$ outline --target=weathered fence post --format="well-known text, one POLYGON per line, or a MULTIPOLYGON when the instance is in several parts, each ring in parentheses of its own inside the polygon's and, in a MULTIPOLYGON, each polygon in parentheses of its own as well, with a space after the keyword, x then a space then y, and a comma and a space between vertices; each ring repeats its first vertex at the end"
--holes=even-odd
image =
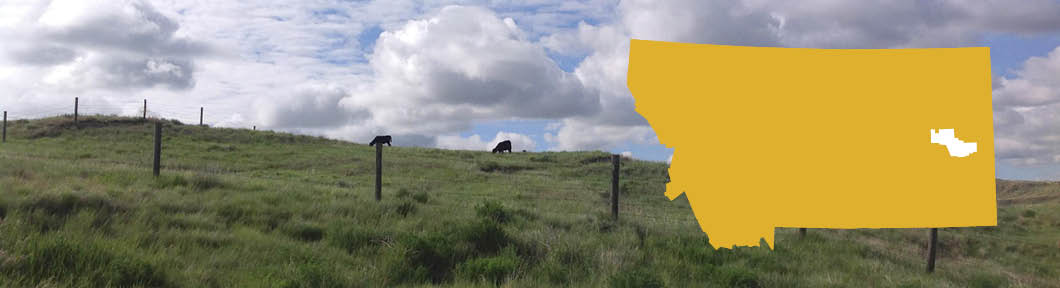
POLYGON ((203 126, 203 114, 204 108, 202 107, 200 107, 200 121, 199 125, 202 126, 203 126))
POLYGON ((804 238, 806 236, 807 228, 799 228, 799 233, 801 238, 804 238))
POLYGON ((143 115, 142 120, 146 121, 147 117, 147 101, 148 100, 144 99, 143 111, 143 115))
POLYGON ((377 201, 381 201, 382 169, 382 155, 383 143, 376 143, 376 167, 375 190, 375 198, 377 201))
POLYGON ((79 101, 78 97, 75 97, 74 118, 75 128, 78 124, 78 107, 79 101))
POLYGON ((619 189, 620 191, 619 182, 620 160, 620 155, 614 153, 612 156, 613 167, 612 180, 611 209, 612 216, 614 220, 618 220, 618 215, 619 189))
POLYGON ((162 140, 162 122, 155 122, 154 145, 153 176, 159 176, 160 172, 160 167, 162 140))
POLYGON ((6 137, 7 117, 7 111, 3 111, 3 125, 2 131, 3 129, 2 136, 2 142, 5 143, 6 143, 6 137))
POLYGON ((927 272, 931 273, 934 271, 937 246, 937 228, 930 228, 930 240, 928 249, 927 268, 927 272))
POLYGON ((256 131, 256 125, 254 125, 252 129, 254 130, 252 131, 256 131))

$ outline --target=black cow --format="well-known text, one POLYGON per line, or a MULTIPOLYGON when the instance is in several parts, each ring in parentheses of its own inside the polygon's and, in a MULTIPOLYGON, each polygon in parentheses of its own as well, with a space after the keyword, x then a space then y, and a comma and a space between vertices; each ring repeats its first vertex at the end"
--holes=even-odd
POLYGON ((494 153, 507 151, 512 154, 512 148, 511 143, 509 140, 505 140, 497 144, 497 146, 491 151, 494 153))
POLYGON ((385 143, 389 146, 391 146, 392 137, 389 135, 386 135, 382 136, 376 136, 368 145, 373 146, 377 144, 381 144, 385 143))

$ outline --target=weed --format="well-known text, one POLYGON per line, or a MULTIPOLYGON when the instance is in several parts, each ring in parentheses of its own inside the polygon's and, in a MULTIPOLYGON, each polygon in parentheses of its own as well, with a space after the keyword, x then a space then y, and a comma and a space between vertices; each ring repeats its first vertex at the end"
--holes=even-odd
POLYGON ((24 258, 10 266, 4 266, 8 273, 16 273, 28 285, 51 279, 87 283, 95 287, 112 286, 124 287, 135 286, 166 287, 171 285, 164 271, 155 265, 131 254, 123 253, 116 253, 93 242, 71 241, 58 237, 42 238, 30 244, 28 254, 24 258))
POLYGON ((457 257, 454 252, 454 246, 444 237, 438 235, 426 236, 428 237, 410 236, 401 240, 399 253, 386 259, 384 268, 391 281, 399 283, 403 282, 420 283, 428 282, 441 283, 449 280, 457 257))
POLYGON ((346 227, 339 227, 333 228, 326 234, 328 239, 328 244, 334 247, 343 249, 350 253, 353 253, 363 248, 375 245, 379 245, 390 238, 384 233, 372 229, 368 229, 358 226, 350 226, 346 227))
POLYGON ((295 273, 294 278, 282 282, 278 287, 288 288, 319 287, 323 288, 340 287, 351 287, 349 283, 330 268, 331 266, 313 262, 307 263, 298 263, 295 273))
POLYGON ((420 191, 412 195, 412 199, 417 202, 421 203, 425 203, 429 201, 429 196, 427 192, 425 191, 420 191))
POLYGON ((491 221, 479 221, 470 224, 453 232, 459 239, 471 244, 475 252, 481 255, 489 255, 497 252, 502 248, 512 243, 512 240, 509 236, 498 223, 491 221))
POLYGON ((610 280, 611 287, 624 288, 658 288, 665 287, 664 282, 659 277, 659 276, 651 272, 647 269, 631 269, 633 270, 623 271, 612 276, 610 280))
POLYGON ((292 221, 283 225, 281 230, 286 234, 291 237, 298 240, 310 242, 320 241, 324 236, 324 229, 318 226, 309 223, 292 221))
POLYGON ((721 281, 721 284, 730 287, 753 288, 761 287, 758 281, 757 275, 749 269, 735 266, 721 266, 716 272, 717 274, 715 278, 721 281))
POLYGON ((68 217, 80 211, 92 211, 96 217, 92 222, 94 227, 101 228, 109 224, 112 217, 116 214, 125 212, 129 208, 118 204, 113 200, 104 196, 93 194, 80 196, 70 193, 61 194, 46 194, 22 203, 20 209, 29 215, 28 222, 43 232, 53 230, 63 225, 68 217))
POLYGON ((476 206, 475 210, 480 217, 494 221, 498 223, 506 223, 510 221, 512 217, 510 212, 500 203, 496 201, 485 201, 480 204, 476 206))
POLYGON ((506 249, 505 252, 496 256, 472 259, 460 264, 457 268, 457 274, 466 279, 478 281, 479 280, 484 280, 495 285, 500 285, 508 276, 513 274, 519 266, 520 261, 512 249, 506 249))
POLYGON ((990 274, 986 272, 975 272, 971 277, 968 284, 968 287, 985 288, 1004 287, 1008 285, 1008 281, 1005 277, 1000 275, 990 274))
POLYGON ((193 190, 200 191, 204 191, 216 188, 222 188, 227 185, 219 178, 213 175, 205 174, 196 174, 192 179, 190 183, 193 190))
POLYGON ((512 173, 524 170, 529 170, 534 168, 528 166, 513 164, 501 164, 497 162, 493 161, 487 161, 479 164, 479 169, 484 172, 493 172, 512 173))
POLYGON ((409 215, 410 214, 415 213, 417 208, 415 204, 413 202, 409 201, 403 201, 402 203, 398 204, 396 208, 396 212, 403 217, 405 217, 409 215))

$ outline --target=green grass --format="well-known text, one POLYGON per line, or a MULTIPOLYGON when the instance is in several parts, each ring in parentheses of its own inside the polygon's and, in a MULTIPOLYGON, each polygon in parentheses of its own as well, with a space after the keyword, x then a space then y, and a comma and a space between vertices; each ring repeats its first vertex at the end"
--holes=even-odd
POLYGON ((559 152, 492 154, 487 151, 456 151, 409 147, 385 147, 383 201, 374 201, 375 149, 362 144, 273 132, 188 126, 165 121, 162 176, 151 177, 153 124, 129 118, 88 115, 77 129, 68 117, 9 122, 8 142, 0 145, 0 287, 369 287, 414 286, 538 287, 545 286, 622 287, 1060 287, 1060 183, 998 181, 999 227, 940 229, 940 248, 935 274, 925 274, 926 229, 811 230, 801 239, 795 229, 777 228, 776 248, 711 249, 683 196, 672 202, 663 196, 667 167, 662 163, 623 159, 621 220, 611 221, 608 202, 611 166, 607 152, 559 152))

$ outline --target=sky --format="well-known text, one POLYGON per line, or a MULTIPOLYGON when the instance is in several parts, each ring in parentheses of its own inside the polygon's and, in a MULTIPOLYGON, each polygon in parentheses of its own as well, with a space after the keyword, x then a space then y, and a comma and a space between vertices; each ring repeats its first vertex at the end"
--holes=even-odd
POLYGON ((668 161, 673 150, 661 144, 644 118, 637 114, 625 81, 629 39, 749 46, 864 49, 895 48, 991 47, 997 176, 1010 179, 1060 180, 1060 0, 994 1, 849 1, 827 0, 793 1, 744 0, 740 1, 502 1, 360 1, 316 0, 296 1, 60 0, 54 1, 0 0, 0 106, 13 120, 68 113, 76 96, 82 113, 140 115, 146 98, 149 115, 197 123, 201 106, 207 125, 264 129, 330 137, 364 143, 381 134, 393 135, 395 145, 486 151, 498 141, 510 139, 516 151, 556 151, 601 150, 653 161, 668 161))

